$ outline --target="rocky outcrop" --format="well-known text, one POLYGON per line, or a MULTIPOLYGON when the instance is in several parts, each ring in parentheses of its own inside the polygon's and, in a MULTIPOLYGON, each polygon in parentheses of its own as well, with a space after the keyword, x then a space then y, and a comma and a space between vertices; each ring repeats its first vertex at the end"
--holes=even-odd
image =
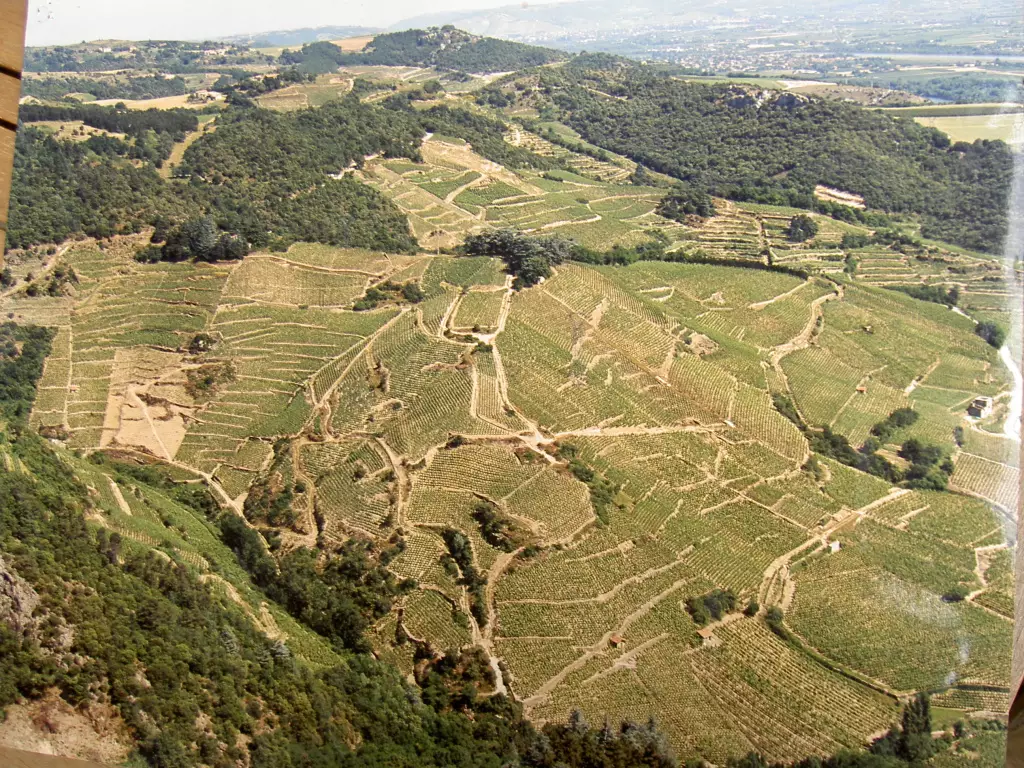
POLYGON ((748 108, 775 107, 790 110, 799 108, 808 103, 808 97, 796 93, 781 91, 767 90, 741 85, 730 85, 725 96, 725 104, 731 108, 738 109, 748 108))
POLYGON ((38 621, 33 615, 40 602, 40 597, 31 585, 14 572, 0 554, 0 620, 8 624, 14 631, 23 636, 34 635, 38 621))
POLYGON ((0 554, 0 622, 4 622, 22 637, 37 641, 43 650, 60 655, 71 647, 74 636, 73 629, 60 617, 56 623, 47 620, 51 613, 44 608, 40 608, 41 598, 29 582, 19 576, 0 554))

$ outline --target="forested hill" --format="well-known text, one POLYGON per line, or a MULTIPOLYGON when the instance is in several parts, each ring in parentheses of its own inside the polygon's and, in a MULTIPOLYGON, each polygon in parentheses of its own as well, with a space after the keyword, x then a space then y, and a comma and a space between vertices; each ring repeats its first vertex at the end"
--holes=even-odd
POLYGON ((556 50, 491 38, 474 36, 450 26, 420 30, 410 30, 379 35, 362 52, 346 53, 333 43, 323 42, 307 44, 299 51, 285 51, 281 56, 281 64, 296 65, 308 71, 316 71, 326 64, 332 68, 341 65, 431 66, 446 70, 454 70, 477 74, 513 71, 566 59, 566 54, 556 50))
POLYGON ((738 86, 698 84, 652 73, 651 69, 580 56, 566 67, 546 69, 524 78, 510 78, 504 82, 502 103, 511 99, 513 107, 547 109, 593 144, 621 153, 642 164, 728 198, 813 207, 812 191, 817 183, 862 195, 868 207, 891 212, 909 212, 921 215, 924 236, 950 241, 966 247, 993 252, 1002 247, 1012 169, 1010 149, 1000 140, 953 143, 939 131, 851 105, 738 86))
POLYGON ((195 114, 182 110, 119 111, 93 106, 24 107, 23 118, 81 120, 88 124, 125 132, 125 139, 99 135, 82 142, 57 141, 37 128, 28 127, 18 133, 7 244, 17 248, 42 243, 59 243, 78 233, 101 237, 130 232, 161 221, 179 222, 195 216, 214 215, 221 229, 242 235, 255 247, 301 240, 402 251, 415 249, 405 217, 375 190, 340 172, 370 154, 415 157, 423 130, 417 121, 403 113, 369 106, 350 96, 313 112, 281 114, 253 108, 228 111, 220 117, 218 131, 204 133, 185 153, 176 174, 192 183, 173 183, 155 172, 168 157, 172 144, 196 125, 195 114))

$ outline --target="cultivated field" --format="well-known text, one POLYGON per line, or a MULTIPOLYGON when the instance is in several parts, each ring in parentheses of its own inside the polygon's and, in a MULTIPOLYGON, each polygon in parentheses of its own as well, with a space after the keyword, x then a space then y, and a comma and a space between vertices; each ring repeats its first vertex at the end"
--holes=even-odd
MULTIPOLYGON (((377 653, 410 673, 414 645, 394 642, 399 633, 437 649, 477 644, 501 667, 503 684, 538 719, 562 720, 576 707, 592 720, 656 717, 681 750, 718 763, 754 750, 779 761, 859 746, 897 719, 899 697, 916 690, 939 691, 943 707, 984 712, 1007 700, 1013 590, 1008 516, 1019 482, 1012 441, 1001 435, 1010 377, 968 316, 886 289, 894 285, 958 285, 964 312, 1002 318, 1021 288, 992 260, 938 246, 923 259, 877 245, 846 252, 842 235, 862 229, 819 216, 818 236, 796 245, 785 236, 792 209, 717 201, 718 214, 703 224, 670 222, 653 212, 665 190, 629 184, 629 166, 579 155, 570 169, 540 174, 503 169, 460 141, 435 136, 423 144, 423 163, 376 158, 361 173, 405 210, 423 251, 409 256, 297 243, 284 253, 254 253, 232 264, 139 264, 131 258, 146 236, 72 244, 30 268, 72 267, 79 282, 64 295, 31 297, 18 288, 2 294, 0 310, 58 329, 31 418, 48 436, 84 454, 105 447, 163 463, 183 480, 202 481, 241 515, 253 482, 294 491, 288 521, 279 524, 283 547, 339 543, 351 537, 401 543, 388 568, 419 586, 370 632, 377 653), (499 260, 441 255, 470 233, 498 226, 567 236, 598 249, 643 242, 662 231, 670 247, 731 260, 729 264, 650 262, 600 267, 567 262, 536 287, 515 292, 499 260), (784 394, 811 427, 829 426, 858 447, 892 410, 913 406, 921 418, 889 439, 890 452, 910 436, 936 444, 953 457, 952 492, 910 491, 821 456, 815 468, 806 435, 772 403, 784 394), (718 588, 733 591, 736 606, 703 626, 686 604, 718 588), (448 553, 453 530, 468 539, 477 588, 448 553), (998 406, 988 419, 967 420, 965 406, 979 395, 995 396, 998 406), (782 610, 788 642, 766 625, 768 607, 782 610), (378 307, 354 309, 373 285, 387 293, 378 307), (414 303, 392 287, 417 282, 424 297, 414 303)), ((69 450, 66 457, 93 489, 105 526, 195 568, 241 603, 261 627, 320 664, 335 658, 322 643, 242 589, 236 561, 203 522, 156 490, 119 481, 69 450)), ((544 154, 561 148, 512 125, 508 138, 544 154)))
POLYGON ((915 117, 916 121, 923 125, 936 128, 949 135, 952 140, 972 142, 978 139, 993 140, 1002 140, 1019 150, 1024 140, 1024 112, 985 115, 938 117, 915 117))

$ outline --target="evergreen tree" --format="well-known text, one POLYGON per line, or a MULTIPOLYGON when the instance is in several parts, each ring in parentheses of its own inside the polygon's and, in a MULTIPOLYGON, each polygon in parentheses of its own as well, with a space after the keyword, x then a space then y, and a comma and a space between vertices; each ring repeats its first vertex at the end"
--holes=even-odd
POLYGON ((899 741, 899 756, 910 762, 922 762, 930 758, 935 750, 935 744, 931 735, 932 727, 930 708, 930 699, 927 693, 919 693, 905 707, 902 718, 902 730, 899 741))

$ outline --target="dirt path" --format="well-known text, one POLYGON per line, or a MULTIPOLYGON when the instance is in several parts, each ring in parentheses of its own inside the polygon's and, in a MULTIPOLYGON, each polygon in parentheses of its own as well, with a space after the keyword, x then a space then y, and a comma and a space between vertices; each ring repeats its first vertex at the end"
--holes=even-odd
POLYGON ((404 461, 404 457, 400 455, 382 438, 378 437, 376 441, 385 453, 395 473, 399 491, 398 498, 396 502, 396 528, 405 525, 405 513, 412 490, 412 481, 404 461))
POLYGON ((451 332, 451 323, 456 314, 463 299, 463 294, 459 293, 455 298, 448 306, 445 312, 440 319, 438 329, 437 338, 444 340, 448 340, 447 333, 451 332))
MULTIPOLYGON (((171 453, 166 446, 163 441, 159 431, 153 421, 151 415, 147 406, 138 395, 133 385, 130 384, 126 386, 125 399, 129 401, 131 405, 141 411, 144 416, 147 426, 154 437, 156 443, 163 455, 161 458, 167 460, 172 457, 171 453)), ((121 420, 120 414, 118 419, 121 420)))
POLYGON ((810 304, 810 316, 807 323, 796 337, 771 349, 771 364, 782 374, 780 363, 782 358, 793 352, 807 348, 819 327, 819 320, 823 320, 824 315, 822 307, 825 302, 842 298, 841 289, 837 287, 837 291, 815 299, 810 304))
POLYGON ((360 346, 364 345, 364 352, 372 346, 373 341, 394 324, 409 311, 410 307, 403 307, 398 314, 370 335, 349 347, 339 355, 333 358, 306 379, 307 386, 313 406, 309 417, 303 429, 312 425, 321 408, 327 403, 340 384, 347 376, 349 372, 360 358, 362 354, 356 354, 318 401, 312 391, 312 382, 325 370, 360 346))
POLYGON ((504 604, 529 605, 550 605, 605 604, 612 600, 621 590, 629 586, 642 583, 651 577, 656 576, 672 569, 685 561, 685 557, 680 557, 667 564, 652 568, 624 579, 609 590, 593 597, 558 600, 550 600, 529 598, 503 601, 504 604))
POLYGON ((611 666, 594 674, 582 681, 581 686, 586 685, 592 682, 603 678, 624 669, 635 669, 639 655, 671 635, 665 632, 641 644, 634 649, 623 654, 617 658, 611 666))
POLYGON ((71 399, 73 380, 73 376, 75 367, 74 360, 74 331, 72 325, 67 326, 68 334, 68 371, 66 388, 63 400, 63 407, 62 426, 71 435, 71 428, 69 418, 69 403, 71 399))
POLYGON ((776 302, 784 299, 798 292, 807 286, 812 282, 808 279, 798 285, 792 289, 765 301, 748 304, 746 309, 757 310, 761 310, 770 305, 776 302))
POLYGON ((496 583, 502 574, 514 560, 520 550, 510 553, 504 553, 497 558, 488 571, 485 595, 488 617, 487 625, 482 632, 475 620, 470 616, 474 642, 484 650, 495 676, 496 684, 495 692, 505 695, 509 693, 499 666, 499 660, 494 652, 493 641, 494 631, 498 620, 494 592, 496 583))
POLYGON ((474 338, 484 344, 493 345, 496 339, 505 329, 510 310, 514 292, 512 286, 514 278, 510 275, 506 275, 504 288, 505 292, 500 310, 496 330, 491 333, 473 333, 474 338))
MULTIPOLYGON (((234 511, 248 527, 253 527, 244 516, 243 507, 243 500, 236 500, 229 496, 217 480, 213 478, 213 473, 206 473, 192 466, 173 459, 169 459, 164 461, 169 465, 187 472, 200 478, 220 497, 222 503, 234 511)), ((126 453, 134 454, 145 460, 152 460, 152 455, 129 448, 123 449, 126 453)))
POLYGON ((71 247, 77 243, 62 246, 53 256, 48 257, 49 260, 44 262, 44 265, 40 271, 33 275, 33 280, 8 288, 0 292, 0 300, 14 295, 31 283, 35 283, 41 279, 47 277, 54 269, 57 265, 60 259, 71 247))
POLYGON ((623 619, 617 628, 604 633, 601 638, 588 648, 577 658, 544 683, 529 697, 522 701, 527 714, 533 708, 547 700, 550 695, 568 676, 582 667, 596 656, 602 656, 606 654, 610 637, 614 634, 624 635, 631 624, 646 614, 659 603, 690 582, 689 578, 674 581, 670 586, 641 605, 623 619))
POLYGON ((562 220, 543 225, 537 229, 533 230, 524 230, 528 232, 535 231, 545 231, 569 225, 578 224, 586 224, 595 223, 602 220, 602 216, 596 213, 593 217, 581 220, 562 220))
POLYGON ((490 181, 490 177, 484 174, 479 176, 454 190, 448 194, 443 198, 444 202, 453 205, 455 204, 455 200, 460 194, 468 189, 478 186, 483 186, 490 181))
POLYGON ((675 425, 651 427, 635 426, 613 427, 591 427, 555 433, 552 435, 556 439, 568 437, 594 437, 599 436, 610 437, 633 436, 647 436, 684 433, 701 433, 705 434, 722 432, 727 426, 723 423, 708 426, 702 425, 675 425))
POLYGON ((122 513, 130 517, 133 516, 133 512, 124 497, 120 488, 112 477, 106 476, 112 493, 122 513))
POLYGON ((515 414, 527 427, 527 434, 519 433, 518 437, 522 442, 541 455, 550 463, 557 463, 557 459, 541 448, 541 444, 551 441, 543 434, 537 422, 529 418, 510 398, 508 392, 508 379, 499 348, 496 342, 499 335, 504 332, 510 312, 513 295, 513 279, 510 274, 505 281, 505 295, 501 306, 496 330, 491 333, 475 333, 471 335, 480 342, 491 346, 499 397, 503 407, 515 414))
POLYGON ((789 579, 789 567, 795 557, 813 546, 815 551, 822 549, 826 546, 829 538, 834 532, 848 524, 850 520, 864 517, 872 510, 902 496, 911 493, 910 489, 892 489, 889 494, 857 510, 853 510, 830 522, 819 532, 795 548, 773 560, 765 570, 761 585, 758 592, 758 601, 764 606, 768 603, 772 586, 777 578, 783 588, 782 603, 783 611, 788 608, 795 593, 795 585, 789 579))
POLYGON ((974 571, 982 587, 968 594, 965 600, 973 603, 977 606, 1005 620, 1013 621, 1014 620, 975 602, 975 598, 986 591, 989 586, 987 578, 987 571, 991 564, 990 553, 1006 549, 1009 545, 1003 544, 976 547, 974 551, 976 563, 974 571))
POLYGON ((941 364, 941 358, 938 358, 925 372, 925 373, 915 378, 904 390, 904 394, 909 396, 916 388, 924 383, 929 375, 941 364))
POLYGON ((903 488, 894 489, 886 496, 876 500, 854 511, 860 517, 864 517, 871 511, 889 502, 908 494, 913 491, 903 488))
POLYGON ((346 268, 338 268, 312 264, 308 264, 291 260, 285 257, 274 254, 261 253, 248 256, 249 260, 260 260, 277 262, 293 268, 326 274, 353 275, 364 276, 373 279, 379 279, 387 276, 390 271, 376 272, 346 268))
POLYGON ((186 135, 185 139, 181 142, 177 143, 172 147, 170 155, 158 172, 161 177, 165 179, 170 179, 174 168, 178 166, 183 158, 185 152, 192 144, 206 133, 211 133, 216 130, 215 122, 211 122, 186 135))
POLYGON ((293 441, 291 445, 292 467, 295 479, 302 481, 306 488, 306 508, 303 515, 304 519, 303 524, 306 531, 306 535, 294 534, 305 547, 315 548, 319 530, 316 520, 315 510, 317 489, 313 478, 306 474, 302 459, 301 452, 302 447, 311 441, 304 435, 297 440, 293 441))

